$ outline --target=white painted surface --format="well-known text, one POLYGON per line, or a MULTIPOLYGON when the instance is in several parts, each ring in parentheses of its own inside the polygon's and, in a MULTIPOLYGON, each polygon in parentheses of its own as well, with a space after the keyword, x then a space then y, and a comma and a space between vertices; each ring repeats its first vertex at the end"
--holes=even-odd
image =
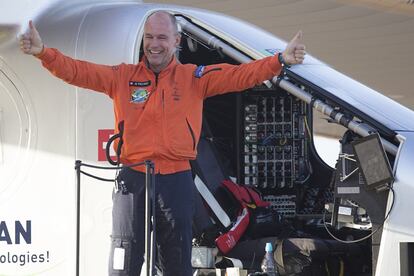
POLYGON ((316 150, 321 158, 330 166, 333 168, 335 167, 336 161, 338 157, 340 146, 338 139, 320 136, 314 136, 314 143, 316 150))

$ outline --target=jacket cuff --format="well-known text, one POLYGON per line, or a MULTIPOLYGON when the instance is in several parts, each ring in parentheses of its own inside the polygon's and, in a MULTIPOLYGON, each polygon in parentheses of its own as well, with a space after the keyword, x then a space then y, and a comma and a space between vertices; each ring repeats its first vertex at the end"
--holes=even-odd
POLYGON ((279 75, 283 67, 283 66, 280 62, 279 58, 279 54, 278 54, 271 56, 271 62, 270 62, 272 70, 275 75, 279 75))
POLYGON ((53 50, 54 49, 49 48, 45 46, 44 46, 42 50, 39 54, 35 55, 35 57, 39 58, 42 62, 48 63, 54 60, 55 58, 55 54, 53 50))

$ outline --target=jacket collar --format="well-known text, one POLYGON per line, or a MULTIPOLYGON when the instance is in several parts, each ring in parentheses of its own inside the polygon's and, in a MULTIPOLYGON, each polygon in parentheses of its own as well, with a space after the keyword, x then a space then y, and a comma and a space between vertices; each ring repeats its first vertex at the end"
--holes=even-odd
MULTIPOLYGON (((170 62, 167 66, 167 67, 162 70, 158 73, 158 76, 160 76, 164 75, 173 70, 173 69, 179 62, 176 58, 176 56, 174 55, 170 62)), ((154 72, 149 68, 148 61, 145 55, 144 55, 141 61, 142 64, 145 68, 147 70, 154 74, 156 73, 154 72)))

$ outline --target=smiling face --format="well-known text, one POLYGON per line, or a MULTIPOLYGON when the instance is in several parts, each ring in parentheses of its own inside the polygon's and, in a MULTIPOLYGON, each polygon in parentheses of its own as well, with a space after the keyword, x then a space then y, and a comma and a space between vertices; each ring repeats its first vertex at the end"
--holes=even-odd
POLYGON ((144 52, 149 64, 149 68, 156 73, 157 73, 164 69, 170 62, 180 42, 180 36, 170 17, 170 15, 165 12, 156 12, 147 19, 144 29, 144 40, 143 42, 144 52))

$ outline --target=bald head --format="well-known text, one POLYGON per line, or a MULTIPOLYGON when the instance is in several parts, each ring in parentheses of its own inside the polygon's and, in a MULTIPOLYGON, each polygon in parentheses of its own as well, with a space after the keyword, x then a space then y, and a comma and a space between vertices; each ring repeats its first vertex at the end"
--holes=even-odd
POLYGON ((165 11, 156 11, 149 15, 147 19, 145 24, 146 24, 154 18, 158 19, 159 20, 163 20, 167 26, 168 25, 173 29, 171 29, 175 35, 179 33, 178 28, 177 21, 174 15, 165 11))
POLYGON ((147 18, 144 28, 144 53, 147 59, 148 65, 151 70, 157 73, 166 68, 171 61, 180 43, 180 33, 179 35, 175 17, 171 14, 164 11, 156 11, 147 18))

